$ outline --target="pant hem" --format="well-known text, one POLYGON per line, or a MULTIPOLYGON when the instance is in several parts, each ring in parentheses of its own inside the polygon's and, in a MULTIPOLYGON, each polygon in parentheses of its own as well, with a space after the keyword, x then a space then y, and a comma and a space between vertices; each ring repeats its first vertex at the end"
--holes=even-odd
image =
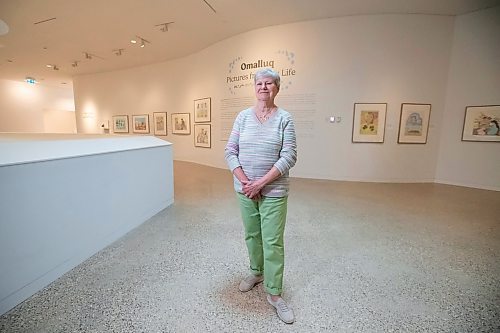
POLYGON ((282 289, 270 288, 266 286, 265 289, 268 294, 272 295, 277 296, 282 294, 282 289))

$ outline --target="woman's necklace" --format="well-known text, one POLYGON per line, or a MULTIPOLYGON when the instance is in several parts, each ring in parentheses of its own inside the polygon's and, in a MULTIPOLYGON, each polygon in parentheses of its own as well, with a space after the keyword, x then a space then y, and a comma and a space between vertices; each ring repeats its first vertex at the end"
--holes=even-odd
POLYGON ((258 119, 262 122, 267 121, 270 117, 273 112, 276 108, 277 107, 274 107, 267 110, 259 111, 257 114, 258 119))

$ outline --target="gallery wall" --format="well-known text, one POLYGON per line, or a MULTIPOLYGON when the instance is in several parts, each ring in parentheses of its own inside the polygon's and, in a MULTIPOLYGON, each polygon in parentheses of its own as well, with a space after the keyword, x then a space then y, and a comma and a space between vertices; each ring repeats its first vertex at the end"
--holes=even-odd
MULTIPOLYGON (((230 125, 237 111, 253 105, 253 90, 250 79, 244 79, 257 69, 245 68, 245 64, 271 64, 282 73, 282 87, 276 102, 293 114, 296 122, 299 156, 296 167, 292 169, 292 176, 299 177, 344 180, 406 182, 433 182, 436 177, 440 141, 445 134, 441 130, 447 98, 447 87, 454 34, 454 17, 426 15, 372 15, 344 17, 276 26, 256 30, 227 39, 187 57, 163 63, 120 71, 81 76, 74 78, 75 99, 78 131, 84 133, 101 133, 100 124, 116 115, 148 114, 152 117, 153 112, 167 112, 169 121, 172 113, 193 113, 193 101, 200 98, 211 97, 211 149, 194 147, 194 135, 172 135, 170 123, 168 135, 161 138, 174 143, 174 159, 225 168, 223 152, 230 125), (353 103, 388 103, 384 143, 352 143, 353 103), (427 103, 432 105, 427 144, 397 144, 401 103, 427 103), (337 121, 332 123, 328 120, 333 115, 337 121)), ((462 180, 463 185, 469 185, 469 180, 462 180)))
POLYGON ((44 85, 32 85, 25 82, 20 82, 9 80, 0 80, 0 132, 46 133, 76 133, 75 110, 73 90, 71 87, 56 87, 44 85))
POLYGON ((455 24, 455 30, 446 99, 446 105, 443 116, 441 141, 436 178, 438 182, 458 185, 462 185, 482 188, 500 190, 500 144, 496 142, 462 142, 461 138, 464 119, 465 106, 492 105, 500 105, 500 6, 486 11, 481 11, 457 17, 455 24))

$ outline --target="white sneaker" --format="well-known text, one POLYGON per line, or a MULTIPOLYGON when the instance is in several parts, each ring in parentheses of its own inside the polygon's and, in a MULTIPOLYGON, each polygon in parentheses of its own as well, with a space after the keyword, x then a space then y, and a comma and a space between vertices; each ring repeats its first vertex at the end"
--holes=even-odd
POLYGON ((263 276, 261 275, 250 275, 240 282, 239 289, 241 292, 245 292, 249 291, 256 285, 264 280, 263 276))
POLYGON ((284 322, 288 324, 292 324, 294 321, 294 314, 292 309, 288 307, 287 303, 280 297, 277 301, 273 301, 270 294, 267 294, 267 299, 270 304, 276 309, 278 317, 284 322))

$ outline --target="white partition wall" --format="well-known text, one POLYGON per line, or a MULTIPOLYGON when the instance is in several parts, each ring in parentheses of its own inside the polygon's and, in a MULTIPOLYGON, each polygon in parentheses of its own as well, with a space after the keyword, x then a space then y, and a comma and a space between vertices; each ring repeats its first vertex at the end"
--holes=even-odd
POLYGON ((41 137, 33 136, 25 137, 2 135, 0 139, 0 282, 0 314, 7 311, 51 282, 172 203, 174 199, 173 188, 172 144, 153 137, 85 137, 79 136, 41 137))

